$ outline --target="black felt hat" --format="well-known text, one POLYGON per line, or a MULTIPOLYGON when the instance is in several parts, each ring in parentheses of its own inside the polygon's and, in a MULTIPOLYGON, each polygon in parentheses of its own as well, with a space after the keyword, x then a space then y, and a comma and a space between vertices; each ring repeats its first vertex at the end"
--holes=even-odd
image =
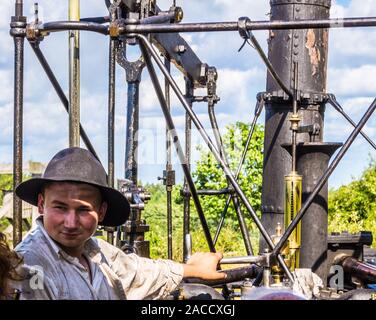
POLYGON ((106 173, 101 163, 94 157, 92 153, 85 149, 74 147, 62 150, 55 155, 48 164, 41 178, 33 178, 19 184, 15 191, 16 195, 23 200, 33 205, 37 206, 38 196, 42 189, 43 185, 47 182, 58 182, 67 181, 85 183, 98 187, 101 191, 103 198, 108 204, 107 212, 103 221, 98 224, 105 226, 118 226, 124 223, 129 218, 130 207, 129 203, 122 193, 115 189, 108 187, 106 177, 106 173))

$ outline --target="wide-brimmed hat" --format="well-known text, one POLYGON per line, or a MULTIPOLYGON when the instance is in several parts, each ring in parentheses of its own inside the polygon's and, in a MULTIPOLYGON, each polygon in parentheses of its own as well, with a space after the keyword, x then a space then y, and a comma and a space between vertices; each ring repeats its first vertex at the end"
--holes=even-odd
POLYGON ((94 157, 92 153, 85 149, 74 147, 62 150, 55 155, 48 164, 41 178, 33 178, 19 184, 15 191, 16 195, 23 200, 37 207, 38 195, 41 191, 44 184, 48 182, 60 182, 64 181, 86 183, 94 186, 100 189, 104 201, 108 203, 107 211, 104 220, 98 224, 105 226, 118 226, 124 223, 129 218, 130 207, 129 203, 122 193, 115 189, 108 187, 105 170, 100 162, 94 157))

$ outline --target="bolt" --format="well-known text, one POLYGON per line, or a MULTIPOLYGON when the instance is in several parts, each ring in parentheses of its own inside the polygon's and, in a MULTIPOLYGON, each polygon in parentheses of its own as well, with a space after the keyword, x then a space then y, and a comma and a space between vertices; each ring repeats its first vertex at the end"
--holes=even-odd
POLYGON ((174 52, 178 54, 182 54, 186 52, 187 49, 186 49, 185 45, 177 45, 174 50, 174 52))

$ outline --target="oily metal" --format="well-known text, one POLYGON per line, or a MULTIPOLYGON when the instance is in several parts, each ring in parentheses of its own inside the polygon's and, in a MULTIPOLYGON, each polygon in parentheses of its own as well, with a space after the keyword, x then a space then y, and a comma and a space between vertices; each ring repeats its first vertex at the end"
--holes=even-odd
MULTIPOLYGON (((18 184, 22 182, 22 177, 23 173, 22 169, 23 159, 23 95, 24 73, 24 42, 25 36, 21 32, 17 35, 17 30, 25 30, 26 26, 26 18, 23 14, 23 0, 17 0, 15 3, 15 16, 12 17, 11 22, 11 35, 13 36, 14 44, 14 118, 13 149, 13 191, 18 184), (12 30, 16 32, 13 33, 12 30)), ((15 194, 13 202, 13 243, 14 247, 22 241, 22 201, 15 194)))
MULTIPOLYGON (((308 29, 304 30, 271 30, 269 34, 269 59, 280 79, 293 93, 294 89, 298 92, 295 100, 298 104, 297 112, 300 126, 313 125, 323 128, 325 106, 323 102, 317 102, 303 108, 297 100, 301 96, 300 92, 311 92, 325 94, 326 84, 328 30, 324 29, 308 29), (299 65, 296 76, 294 76, 294 70, 297 64, 299 65)), ((283 145, 292 143, 292 138, 289 119, 293 111, 291 100, 282 98, 278 100, 272 99, 265 100, 265 111, 264 166, 262 192, 262 222, 268 232, 272 234, 279 222, 283 226, 284 214, 284 177, 290 173, 292 166, 292 157, 284 150, 283 145)), ((297 21, 307 19, 325 19, 329 17, 329 9, 325 6, 321 6, 306 4, 295 4, 285 0, 271 5, 271 22, 283 20, 288 21, 297 21)), ((323 142, 323 130, 316 135, 312 136, 308 133, 300 133, 296 135, 296 143, 315 141, 313 142, 323 142)), ((280 86, 270 74, 268 74, 266 91, 271 93, 280 91, 280 86)), ((266 248, 265 242, 261 239, 260 248, 266 248)))

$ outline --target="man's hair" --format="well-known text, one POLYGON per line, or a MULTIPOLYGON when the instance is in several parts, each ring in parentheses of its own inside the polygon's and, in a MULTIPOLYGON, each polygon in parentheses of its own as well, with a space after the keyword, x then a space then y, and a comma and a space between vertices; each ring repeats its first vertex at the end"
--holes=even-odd
POLYGON ((6 238, 4 234, 0 232, 0 300, 7 299, 7 284, 8 280, 21 280, 21 277, 17 274, 16 269, 18 265, 22 262, 22 258, 18 256, 15 252, 10 249, 7 243, 6 238))

